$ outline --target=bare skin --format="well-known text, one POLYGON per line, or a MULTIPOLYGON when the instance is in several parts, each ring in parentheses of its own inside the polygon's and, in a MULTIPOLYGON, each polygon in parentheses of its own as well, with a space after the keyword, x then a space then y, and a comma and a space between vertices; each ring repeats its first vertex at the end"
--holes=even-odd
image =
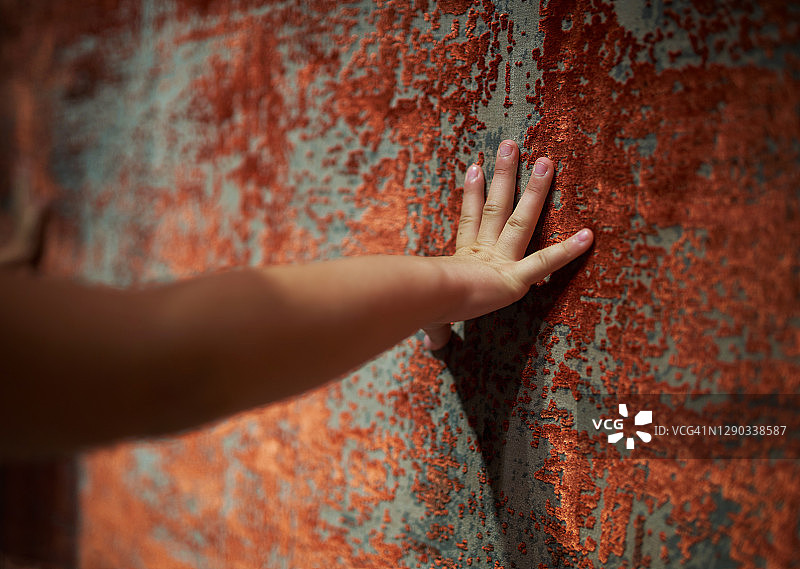
POLYGON ((554 175, 551 160, 539 158, 544 174, 533 174, 517 206, 513 207, 519 151, 514 141, 505 141, 497 158, 495 174, 485 201, 483 172, 474 164, 467 173, 455 255, 442 257, 368 256, 294 266, 243 269, 140 291, 123 291, 9 271, 0 272, 0 355, 5 379, 0 400, 0 457, 74 451, 128 437, 159 435, 197 426, 240 411, 304 392, 351 370, 422 328, 426 331, 425 346, 432 350, 445 346, 450 336, 450 323, 477 317, 520 300, 535 283, 589 250, 593 236, 586 228, 564 241, 525 257, 525 253, 554 175))

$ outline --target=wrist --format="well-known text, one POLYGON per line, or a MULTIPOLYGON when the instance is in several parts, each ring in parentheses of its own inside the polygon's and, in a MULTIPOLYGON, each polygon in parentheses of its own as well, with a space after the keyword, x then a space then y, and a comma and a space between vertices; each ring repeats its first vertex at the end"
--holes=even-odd
POLYGON ((435 318, 432 322, 437 323, 451 323, 462 319, 461 314, 465 305, 468 304, 469 294, 469 288, 465 273, 465 268, 459 260, 451 256, 426 257, 425 259, 430 261, 438 273, 437 280, 438 285, 437 290, 439 303, 435 318))

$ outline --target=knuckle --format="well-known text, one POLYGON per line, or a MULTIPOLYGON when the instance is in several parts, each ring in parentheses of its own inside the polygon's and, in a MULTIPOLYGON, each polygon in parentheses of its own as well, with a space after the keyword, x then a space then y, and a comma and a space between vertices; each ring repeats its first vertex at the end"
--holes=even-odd
POLYGON ((504 208, 497 202, 489 201, 484 204, 483 209, 483 215, 493 216, 498 215, 502 213, 504 208))
POLYGON ((540 267, 542 271, 546 276, 552 273, 554 269, 554 263, 550 252, 546 249, 538 252, 537 254, 539 262, 540 267))
POLYGON ((512 230, 518 232, 523 232, 527 230, 528 226, 527 221, 517 216, 513 215, 507 220, 507 227, 512 230))
POLYGON ((494 175, 503 178, 510 176, 512 169, 510 165, 499 162, 495 166, 494 171, 494 175))
POLYGON ((462 214, 459 221, 460 227, 465 227, 474 225, 478 222, 478 218, 470 214, 462 214))
POLYGON ((526 186, 526 192, 530 192, 534 195, 538 197, 542 197, 546 195, 549 191, 549 185, 545 184, 539 179, 531 178, 526 186))

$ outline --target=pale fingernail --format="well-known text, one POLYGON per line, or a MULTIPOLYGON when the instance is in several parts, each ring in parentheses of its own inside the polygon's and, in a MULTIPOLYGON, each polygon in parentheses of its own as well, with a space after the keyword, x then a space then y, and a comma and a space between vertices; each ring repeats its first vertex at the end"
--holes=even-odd
POLYGON ((574 236, 575 240, 582 244, 590 241, 592 234, 590 230, 585 228, 580 231, 574 236))
POLYGON ((547 174, 549 168, 547 163, 539 159, 535 164, 534 169, 534 174, 539 177, 543 176, 547 174))
POLYGON ((467 172, 466 179, 467 182, 472 182, 477 179, 480 172, 480 167, 476 164, 472 164, 469 168, 467 172))
POLYGON ((428 334, 425 334, 423 340, 423 347, 428 350, 433 350, 433 343, 428 334))
POLYGON ((513 147, 511 143, 505 142, 500 145, 499 151, 499 155, 502 157, 506 157, 511 155, 513 151, 513 147))

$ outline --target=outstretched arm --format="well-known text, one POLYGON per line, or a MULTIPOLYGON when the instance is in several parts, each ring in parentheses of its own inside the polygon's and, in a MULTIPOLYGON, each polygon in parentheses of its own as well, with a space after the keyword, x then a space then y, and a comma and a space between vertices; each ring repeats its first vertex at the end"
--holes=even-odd
POLYGON ((1 455, 71 450, 124 437, 161 434, 197 425, 312 388, 363 363, 424 326, 428 348, 442 347, 448 340, 451 322, 476 317, 519 300, 533 284, 588 250, 593 234, 585 229, 565 241, 524 257, 552 178, 553 166, 548 159, 539 159, 535 172, 512 214, 519 149, 508 140, 501 147, 491 187, 484 204, 482 171, 476 165, 468 169, 455 255, 442 257, 370 256, 293 266, 238 270, 138 292, 126 292, 22 275, 0 277, 0 359, 4 368, 0 411, 1 455), (501 154, 507 144, 512 153, 501 154))

